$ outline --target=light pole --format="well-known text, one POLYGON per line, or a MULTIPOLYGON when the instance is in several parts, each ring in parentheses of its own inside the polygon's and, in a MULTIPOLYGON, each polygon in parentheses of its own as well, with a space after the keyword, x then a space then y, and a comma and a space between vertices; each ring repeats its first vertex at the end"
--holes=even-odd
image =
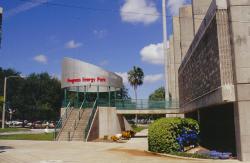
POLYGON ((6 128, 4 126, 5 122, 5 118, 6 106, 6 94, 7 84, 7 80, 10 78, 23 78, 20 76, 7 76, 9 77, 5 77, 4 82, 4 99, 3 104, 2 119, 2 129, 6 128))

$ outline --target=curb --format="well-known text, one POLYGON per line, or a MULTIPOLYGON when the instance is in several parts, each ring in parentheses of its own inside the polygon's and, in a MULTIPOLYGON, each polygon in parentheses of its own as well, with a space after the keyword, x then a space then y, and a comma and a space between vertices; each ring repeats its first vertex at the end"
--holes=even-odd
POLYGON ((233 162, 237 162, 241 163, 240 162, 239 160, 228 159, 228 160, 212 159, 207 159, 195 158, 187 157, 179 156, 168 154, 153 152, 145 150, 145 152, 161 156, 169 157, 172 158, 186 160, 201 161, 215 161, 228 162, 235 161, 233 162))

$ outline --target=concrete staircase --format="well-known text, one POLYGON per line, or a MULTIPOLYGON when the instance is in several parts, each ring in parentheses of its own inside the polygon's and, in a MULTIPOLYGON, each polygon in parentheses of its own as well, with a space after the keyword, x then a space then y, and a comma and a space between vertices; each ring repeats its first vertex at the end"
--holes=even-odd
POLYGON ((71 142, 72 141, 84 141, 85 135, 85 129, 89 120, 92 110, 93 109, 83 109, 85 110, 81 110, 82 114, 82 118, 79 120, 78 124, 75 129, 73 133, 72 134, 71 142))
POLYGON ((57 138, 58 141, 83 141, 85 136, 85 129, 89 120, 92 109, 80 109, 82 110, 76 109, 72 109, 72 110, 69 116, 59 134, 57 138), (79 118, 79 110, 81 115, 82 115, 80 121, 79 118))

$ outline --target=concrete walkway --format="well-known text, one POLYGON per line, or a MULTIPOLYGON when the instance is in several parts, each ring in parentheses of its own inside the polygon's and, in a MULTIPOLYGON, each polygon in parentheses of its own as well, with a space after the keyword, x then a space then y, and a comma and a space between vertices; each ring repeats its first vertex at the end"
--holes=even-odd
MULTIPOLYGON (((8 132, 4 132, 0 133, 0 135, 8 135, 23 134, 38 134, 45 133, 45 129, 30 129, 30 131, 22 131, 8 132)), ((48 129, 49 134, 50 133, 54 132, 54 129, 48 129)))
MULTIPOLYGON (((143 150, 137 149, 137 144, 121 143, 96 143, 74 142, 60 142, 38 141, 0 141, 0 163, 201 163, 224 163, 224 161, 216 161, 212 160, 202 161, 194 161, 178 159, 157 156, 146 152, 143 150)), ((238 161, 225 161, 225 163, 238 163, 238 161)))
MULTIPOLYGON (((126 143, 107 143, 93 142, 89 143, 81 142, 75 142, 41 141, 0 141, 0 163, 241 163, 237 160, 229 161, 211 160, 201 161, 171 158, 169 157, 164 157, 145 152, 147 149, 147 137, 141 137, 134 138, 130 140, 126 143)), ((137 134, 137 136, 142 135, 147 135, 147 130, 145 130, 137 134)))

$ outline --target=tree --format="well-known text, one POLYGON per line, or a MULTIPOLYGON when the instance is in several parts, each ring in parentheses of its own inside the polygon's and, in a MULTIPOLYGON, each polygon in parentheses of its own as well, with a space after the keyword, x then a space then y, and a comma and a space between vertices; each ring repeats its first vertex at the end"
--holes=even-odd
POLYGON ((165 100, 165 88, 163 87, 161 87, 157 89, 149 96, 149 100, 155 100, 153 101, 161 100, 165 100))
POLYGON ((137 90, 138 86, 142 85, 143 83, 144 78, 144 74, 143 70, 139 67, 134 66, 133 69, 128 72, 128 80, 130 84, 133 88, 135 93, 135 98, 137 101, 137 90))
POLYGON ((11 107, 17 109, 17 115, 20 119, 24 120, 25 119, 33 121, 36 120, 55 120, 59 115, 59 108, 61 107, 62 93, 62 92, 59 79, 53 78, 47 73, 43 73, 37 74, 34 73, 30 75, 24 80, 23 80, 21 85, 17 91, 17 95, 13 97, 13 99, 11 102, 11 107))
MULTIPOLYGON (((137 102, 137 87, 143 84, 144 77, 144 73, 142 69, 139 67, 134 66, 133 69, 128 72, 128 80, 131 86, 133 87, 135 94, 136 104, 137 102)), ((138 118, 136 114, 135 119, 137 125, 138 118)))
POLYGON ((128 90, 124 84, 123 87, 122 86, 121 91, 118 91, 117 98, 120 99, 126 100, 131 99, 129 94, 128 91, 128 90))

